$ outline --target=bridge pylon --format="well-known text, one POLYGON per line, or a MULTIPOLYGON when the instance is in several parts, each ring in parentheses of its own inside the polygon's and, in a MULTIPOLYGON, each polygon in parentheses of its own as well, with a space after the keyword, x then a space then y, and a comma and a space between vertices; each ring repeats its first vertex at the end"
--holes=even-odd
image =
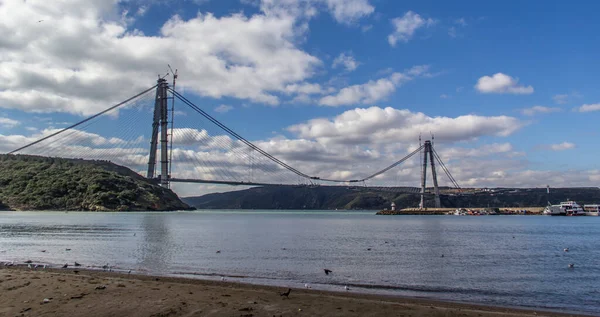
POLYGON ((160 131, 160 160, 161 168, 159 178, 161 186, 168 188, 170 183, 168 135, 169 135, 168 129, 168 84, 165 78, 159 78, 157 82, 154 113, 153 117, 151 141, 150 146, 148 166, 147 174, 147 178, 151 179, 155 179, 156 164, 158 148, 159 134, 160 131))
POLYGON ((425 198, 427 166, 428 160, 429 158, 430 162, 431 168, 434 187, 434 193, 435 197, 434 200, 435 204, 435 208, 441 208, 441 203, 436 171, 435 166, 435 161, 433 151, 433 147, 432 142, 428 140, 424 142, 423 149, 424 154, 423 158, 423 162, 421 178, 421 185, 420 200, 419 209, 425 209, 425 198))

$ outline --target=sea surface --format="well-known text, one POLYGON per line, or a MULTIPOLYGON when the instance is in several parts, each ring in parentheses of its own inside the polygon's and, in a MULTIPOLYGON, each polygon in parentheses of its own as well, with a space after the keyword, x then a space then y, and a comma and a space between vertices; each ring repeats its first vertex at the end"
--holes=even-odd
POLYGON ((87 267, 99 269, 107 264, 117 271, 220 280, 223 276, 226 280, 289 287, 302 287, 306 284, 315 289, 344 291, 344 286, 350 287, 348 291, 430 298, 464 302, 576 312, 600 315, 600 217, 496 216, 375 216, 374 212, 288 211, 197 211, 193 212, 153 213, 0 212, 0 261, 22 262, 27 260, 58 266, 76 261, 87 267), (324 275, 324 268, 332 270, 331 275, 324 275))

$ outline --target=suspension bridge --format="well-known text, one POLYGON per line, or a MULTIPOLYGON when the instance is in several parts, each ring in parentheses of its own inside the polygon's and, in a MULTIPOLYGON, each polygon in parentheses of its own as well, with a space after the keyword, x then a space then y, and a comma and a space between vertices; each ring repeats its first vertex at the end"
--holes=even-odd
MULTIPOLYGON (((125 100, 81 121, 61 129, 48 129, 35 140, 8 153, 11 154, 24 154, 54 157, 107 160, 131 169, 168 189, 172 183, 187 183, 258 186, 340 186, 364 189, 412 193, 421 195, 420 208, 425 207, 425 195, 434 195, 435 207, 440 207, 440 193, 435 165, 440 167, 453 187, 460 190, 460 187, 434 148, 432 141, 427 140, 414 150, 401 158, 367 173, 363 177, 347 179, 343 177, 320 176, 290 165, 289 161, 295 161, 293 157, 285 161, 272 153, 279 150, 266 142, 251 142, 206 112, 175 89, 176 72, 170 85, 165 78, 159 78, 156 84, 125 100), (421 182, 419 187, 406 187, 390 185, 373 185, 385 176, 418 154, 421 182), (433 189, 427 188, 426 184, 428 164, 431 171, 433 189), (176 100, 178 107, 175 111, 176 100)), ((332 163, 309 161, 313 163, 326 164, 320 172, 331 171, 345 158, 341 152, 332 163)))

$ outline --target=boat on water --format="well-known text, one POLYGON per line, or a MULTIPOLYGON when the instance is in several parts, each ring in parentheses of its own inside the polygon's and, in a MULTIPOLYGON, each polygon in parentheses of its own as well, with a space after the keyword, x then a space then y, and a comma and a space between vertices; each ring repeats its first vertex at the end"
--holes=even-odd
POLYGON ((543 212, 544 215, 557 216, 585 216, 586 214, 583 208, 578 204, 574 201, 569 200, 556 205, 550 205, 545 208, 543 212))
POLYGON ((588 205, 584 205, 584 212, 586 216, 599 216, 600 206, 600 205, 596 204, 592 204, 588 205))

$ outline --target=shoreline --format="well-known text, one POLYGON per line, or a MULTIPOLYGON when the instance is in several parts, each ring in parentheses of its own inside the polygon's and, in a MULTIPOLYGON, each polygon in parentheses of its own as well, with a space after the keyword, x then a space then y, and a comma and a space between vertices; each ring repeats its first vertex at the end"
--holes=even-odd
POLYGON ((282 287, 236 282, 179 277, 121 273, 84 269, 62 269, 31 270, 24 266, 2 267, 0 269, 0 286, 4 294, 0 299, 0 316, 71 315, 106 316, 124 315, 135 316, 287 316, 295 315, 316 316, 432 316, 591 316, 581 313, 568 313, 541 309, 496 306, 391 295, 383 295, 311 289, 293 288, 288 298, 278 295, 288 289, 282 287), (49 303, 42 303, 45 298, 49 299, 49 303))

